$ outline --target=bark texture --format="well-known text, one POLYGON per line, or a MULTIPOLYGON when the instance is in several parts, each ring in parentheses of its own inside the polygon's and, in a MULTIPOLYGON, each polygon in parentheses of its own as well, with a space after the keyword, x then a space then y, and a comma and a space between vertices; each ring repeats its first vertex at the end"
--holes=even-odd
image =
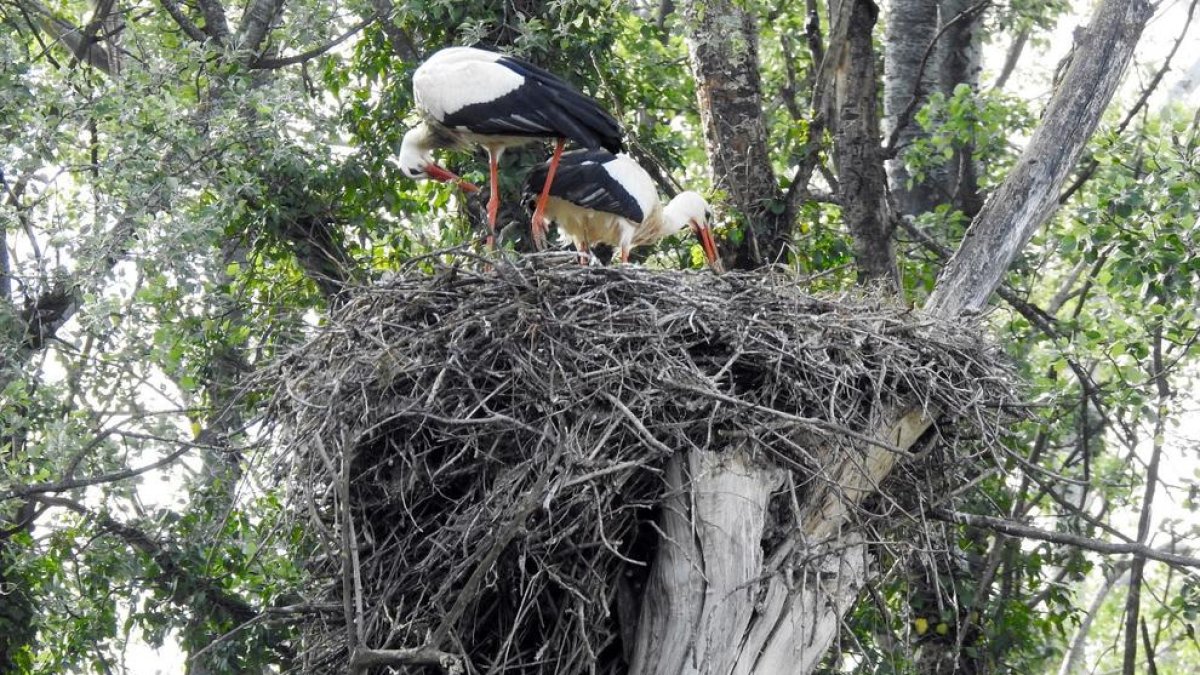
MULTIPOLYGON (((980 24, 983 14, 970 0, 892 0, 889 6, 884 43, 884 128, 897 155, 926 133, 912 117, 928 101, 931 93, 938 92, 949 96, 961 82, 976 88, 980 69, 980 24)), ((922 181, 909 185, 911 176, 900 157, 892 157, 887 164, 889 183, 898 213, 914 215, 931 211, 939 204, 949 203, 971 216, 980 209, 976 163, 971 159, 972 147, 958 149, 945 164, 930 171, 922 181)))
POLYGON ((1059 191, 1090 138, 1119 83, 1152 10, 1147 0, 1106 0, 1098 6, 1091 24, 1083 31, 1073 59, 1028 146, 1002 185, 993 193, 971 225, 957 252, 950 260, 926 306, 927 311, 947 316, 981 311, 1018 253, 1037 229, 1055 213, 1059 191))
POLYGON ((842 214, 851 235, 860 283, 881 284, 896 294, 900 287, 892 238, 894 220, 888 200, 877 108, 877 81, 871 36, 879 10, 871 0, 842 0, 835 5, 833 35, 845 37, 828 53, 834 64, 835 120, 834 161, 838 177, 842 214))
POLYGON ((695 450, 683 458, 676 456, 668 465, 667 482, 672 492, 665 505, 661 523, 668 545, 662 546, 648 585, 631 673, 641 674, 694 673, 729 673, 739 654, 738 647, 754 613, 755 580, 760 574, 763 555, 761 545, 769 496, 783 482, 780 470, 755 466, 745 453, 738 451, 723 455, 695 450))
POLYGON ((893 449, 869 446, 864 454, 818 449, 814 454, 828 459, 821 481, 813 481, 800 506, 801 528, 766 558, 761 547, 768 499, 782 484, 781 470, 757 465, 741 449, 724 454, 696 451, 671 459, 665 476, 670 493, 659 521, 663 542, 654 561, 643 604, 630 674, 637 675, 732 673, 736 675, 769 675, 810 672, 818 665, 840 630, 842 617, 852 607, 865 580, 869 562, 865 544, 853 533, 840 531, 848 516, 893 468, 898 457, 894 449, 908 449, 931 423, 920 411, 897 412, 875 437, 893 449))
POLYGON ((731 0, 693 1, 686 3, 685 15, 690 65, 696 81, 698 101, 714 186, 726 192, 733 204, 746 218, 745 237, 737 249, 736 267, 750 268, 780 260, 786 252, 790 221, 783 194, 771 166, 763 109, 761 80, 758 67, 758 28, 752 10, 731 0))

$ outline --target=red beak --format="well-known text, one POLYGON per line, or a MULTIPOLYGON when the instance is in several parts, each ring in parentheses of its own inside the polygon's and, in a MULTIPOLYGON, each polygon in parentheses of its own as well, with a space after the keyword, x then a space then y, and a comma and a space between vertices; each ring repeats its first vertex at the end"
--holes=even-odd
POLYGON ((448 182, 453 183, 465 191, 470 192, 478 192, 479 188, 475 185, 467 181, 450 171, 438 165, 432 163, 423 168, 425 172, 430 178, 443 182, 448 182))
POLYGON ((725 271, 722 261, 720 257, 710 228, 706 225, 700 225, 693 222, 693 229, 702 246, 709 265, 718 273, 724 273, 725 271))

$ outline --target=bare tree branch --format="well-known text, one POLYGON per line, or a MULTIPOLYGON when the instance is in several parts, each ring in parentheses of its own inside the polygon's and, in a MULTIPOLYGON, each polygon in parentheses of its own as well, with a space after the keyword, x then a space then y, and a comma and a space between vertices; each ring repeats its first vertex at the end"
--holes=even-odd
POLYGON ((463 672, 462 666, 463 660, 462 656, 427 647, 408 649, 369 649, 360 647, 351 655, 350 666, 351 672, 363 672, 372 667, 387 666, 437 666, 447 673, 463 672))
POLYGON ((90 486, 110 483, 128 479, 171 464, 188 452, 197 448, 209 449, 214 446, 171 439, 164 439, 131 432, 124 432, 113 429, 103 433, 102 438, 114 435, 148 440, 163 441, 179 445, 179 448, 156 461, 137 467, 95 476, 80 478, 59 480, 54 482, 15 486, 8 491, 0 494, 0 501, 16 498, 48 493, 56 493, 90 486))
MULTIPOLYGON (((33 18, 39 28, 66 47, 76 59, 110 75, 115 71, 115 64, 107 50, 97 41, 82 29, 70 22, 61 18, 49 8, 37 0, 18 0, 17 5, 33 18)), ((93 21, 96 27, 92 30, 98 30, 103 21, 93 21)))
POLYGON ((1200 559, 1151 548, 1142 543, 1130 542, 1120 543, 1108 542, 1074 534, 1044 530, 998 517, 964 513, 939 509, 928 513, 929 517, 942 521, 986 529, 1018 537, 1066 545, 1106 554, 1133 554, 1147 559, 1184 567, 1200 568, 1200 559))
POLYGON ((77 501, 65 498, 40 495, 35 500, 45 505, 61 507, 85 517, 93 522, 103 531, 115 536, 134 548, 152 558, 161 571, 153 581, 161 587, 173 601, 184 607, 190 606, 193 595, 198 591, 209 603, 225 612, 236 621, 247 621, 259 613, 244 600, 223 590, 219 582, 193 574, 179 563, 175 553, 140 529, 120 522, 105 513, 91 510, 77 501))
MULTIPOLYGON (((1143 546, 1149 537, 1153 503, 1157 487, 1160 462, 1165 442, 1165 425, 1168 417, 1166 408, 1171 395, 1164 368, 1162 347, 1163 343, 1161 320, 1154 324, 1151 349, 1152 354, 1150 379, 1155 384, 1157 396, 1151 456, 1145 477, 1145 485, 1138 525, 1137 543, 1143 546)), ((1123 675, 1134 675, 1137 663, 1138 625, 1141 592, 1146 556, 1142 554, 1136 554, 1131 565, 1129 589, 1126 596, 1125 615, 1126 619, 1123 670, 1123 675)))
POLYGON ((183 12, 176 0, 160 0, 161 4, 174 21, 187 36, 198 42, 202 43, 208 39, 204 32, 199 29, 183 12))
POLYGON ((274 69, 302 63, 322 55, 361 31, 376 20, 378 16, 374 14, 361 21, 331 41, 323 45, 292 56, 271 58, 258 58, 250 64, 250 68, 261 69, 274 69))
POLYGON ((992 88, 998 91, 1003 89, 1011 75, 1014 71, 1029 37, 1029 29, 1024 29, 1014 39, 1006 53, 1005 60, 1001 70, 992 86, 992 88))

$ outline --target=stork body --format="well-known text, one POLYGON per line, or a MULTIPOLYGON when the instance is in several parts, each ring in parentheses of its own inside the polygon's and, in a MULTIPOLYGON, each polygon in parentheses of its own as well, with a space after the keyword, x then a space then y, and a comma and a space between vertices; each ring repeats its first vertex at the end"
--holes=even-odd
POLYGON ((475 48, 455 47, 438 51, 413 72, 413 93, 422 122, 404 135, 399 158, 402 170, 411 178, 427 178, 462 183, 461 179, 433 162, 432 151, 441 148, 467 148, 478 144, 488 151, 491 194, 488 205, 489 226, 494 234, 499 202, 498 162, 505 149, 548 137, 557 141, 542 196, 532 222, 534 241, 539 247, 544 239, 545 203, 567 138, 588 149, 604 148, 617 153, 621 147, 621 135, 617 121, 594 100, 554 75, 519 58, 475 48))
MULTIPOLYGON (((660 201, 653 178, 635 161, 624 153, 614 154, 602 149, 567 152, 560 159, 556 178, 550 186, 546 214, 582 254, 587 254, 593 244, 606 243, 618 249, 622 262, 627 262, 632 247, 651 244, 689 227, 699 240, 710 265, 717 271, 724 271, 709 227, 707 202, 697 193, 688 191, 679 194, 664 206, 660 201)), ((551 164, 546 163, 535 168, 526 182, 527 195, 545 190, 551 164)))

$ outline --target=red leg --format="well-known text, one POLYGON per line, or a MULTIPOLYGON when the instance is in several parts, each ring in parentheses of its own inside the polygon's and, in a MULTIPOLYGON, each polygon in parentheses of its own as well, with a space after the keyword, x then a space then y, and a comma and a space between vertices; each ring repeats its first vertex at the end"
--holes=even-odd
POLYGON ((499 191, 498 164, 498 156, 489 151, 490 187, 490 195, 487 208, 489 231, 487 239, 487 246, 494 249, 497 217, 500 200, 499 191))
POLYGON ((546 228, 544 220, 544 214, 552 183, 565 146, 565 139, 558 138, 555 150, 548 169, 545 182, 534 212, 531 227, 535 248, 540 251, 545 248, 546 228))
POLYGON ((626 247, 622 247, 620 252, 621 262, 626 265, 629 261, 630 249, 626 247))
POLYGON ((579 251, 579 261, 582 266, 588 266, 590 262, 590 252, 588 244, 584 242, 580 242, 578 245, 579 251))

